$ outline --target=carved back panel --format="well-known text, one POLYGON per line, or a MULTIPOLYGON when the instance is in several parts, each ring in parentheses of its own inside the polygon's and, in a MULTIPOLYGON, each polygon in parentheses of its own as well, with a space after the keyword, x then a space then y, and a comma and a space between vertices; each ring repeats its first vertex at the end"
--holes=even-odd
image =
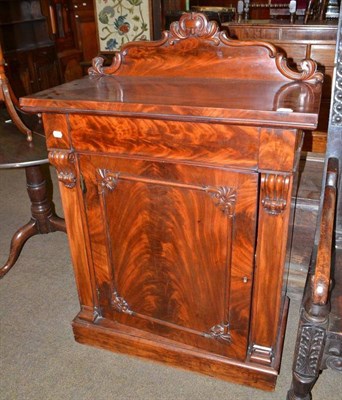
POLYGON ((316 63, 311 60, 304 60, 301 65, 302 72, 294 71, 288 68, 284 55, 278 52, 274 46, 266 42, 233 40, 227 37, 225 31, 220 31, 215 21, 208 21, 205 15, 200 13, 187 13, 182 16, 179 21, 172 23, 169 31, 164 31, 161 40, 152 42, 132 42, 125 45, 120 53, 115 56, 111 66, 103 68, 103 61, 101 57, 93 59, 93 67, 89 69, 89 74, 132 76, 160 76, 189 78, 193 77, 204 78, 285 81, 294 80, 305 80, 322 81, 322 74, 316 71, 316 63))

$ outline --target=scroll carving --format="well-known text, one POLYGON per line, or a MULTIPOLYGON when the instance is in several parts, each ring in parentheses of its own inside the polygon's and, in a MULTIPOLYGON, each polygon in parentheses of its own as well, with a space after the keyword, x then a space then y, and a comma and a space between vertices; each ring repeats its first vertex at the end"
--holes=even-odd
POLYGON ((217 325, 216 325, 211 328, 209 333, 203 335, 207 338, 212 338, 217 340, 221 340, 227 343, 231 343, 231 336, 229 332, 229 324, 226 324, 222 323, 217 325))
POLYGON ((310 377, 311 376, 316 376, 319 370, 320 363, 324 346, 325 334, 324 329, 319 328, 312 326, 303 326, 301 332, 299 345, 298 350, 298 356, 296 362, 295 368, 295 372, 302 375, 310 377))
POLYGON ((283 53, 278 53, 276 57, 276 64, 279 70, 283 75, 292 80, 304 81, 308 81, 312 80, 316 82, 323 82, 324 78, 323 73, 317 71, 317 66, 316 62, 310 59, 306 59, 301 61, 300 66, 300 72, 292 70, 288 67, 286 58, 283 53))
MULTIPOLYGON (((218 25, 215 21, 209 21, 205 15, 201 13, 192 12, 183 14, 179 20, 172 23, 169 31, 164 31, 160 40, 156 41, 143 41, 126 43, 122 48, 121 52, 116 53, 110 66, 104 66, 104 60, 101 56, 93 59, 92 66, 88 71, 89 75, 93 76, 110 75, 119 74, 119 70, 125 63, 125 58, 130 55, 130 51, 137 52, 135 56, 149 57, 149 55, 144 53, 144 49, 164 47, 166 52, 160 52, 160 60, 158 54, 154 53, 152 57, 157 57, 155 62, 160 64, 161 68, 166 64, 167 71, 172 77, 172 64, 168 65, 169 60, 172 60, 172 51, 170 48, 181 41, 195 38, 199 41, 198 45, 201 46, 201 42, 206 45, 210 44, 218 49, 217 51, 216 58, 221 60, 220 63, 229 63, 229 57, 222 58, 222 52, 219 50, 223 47, 250 47, 267 49, 268 53, 268 57, 274 59, 274 68, 278 70, 285 79, 301 81, 310 81, 323 82, 323 74, 317 71, 317 66, 315 62, 309 59, 302 61, 300 71, 293 70, 288 67, 286 58, 283 53, 278 53, 277 49, 270 43, 259 41, 248 41, 234 40, 228 37, 225 31, 220 31, 218 25)), ((129 69, 134 70, 135 59, 129 59, 129 69)), ((178 69, 180 65, 175 65, 174 68, 178 69)), ((137 57, 140 63, 142 57, 137 57)), ((213 56, 212 63, 216 62, 213 56)), ((183 63, 181 68, 186 68, 183 63)), ((253 69, 253 65, 251 65, 251 70, 253 69)))
POLYGON ((236 192, 234 188, 223 186, 219 187, 208 187, 204 189, 214 200, 217 207, 225 214, 230 217, 234 215, 234 212, 236 200, 236 192))
POLYGON ((105 60, 101 57, 95 57, 92 61, 92 65, 93 66, 88 69, 88 73, 90 76, 103 75, 107 74, 109 75, 113 74, 118 70, 121 65, 122 59, 122 54, 117 52, 113 58, 113 60, 111 66, 105 67, 103 65, 105 60))
POLYGON ((131 315, 133 314, 133 311, 130 310, 128 305, 124 298, 120 297, 116 291, 115 290, 112 296, 111 303, 114 309, 119 312, 125 313, 131 315))
POLYGON ((48 156, 50 163, 56 167, 58 180, 65 185, 69 189, 73 188, 76 184, 77 178, 76 180, 75 165, 75 156, 73 152, 61 151, 55 150, 57 151, 50 151, 48 156))
POLYGON ((290 177, 285 175, 271 174, 261 174, 261 203, 264 208, 269 214, 274 215, 278 215, 282 213, 285 209, 287 205, 287 198, 290 185, 290 177))

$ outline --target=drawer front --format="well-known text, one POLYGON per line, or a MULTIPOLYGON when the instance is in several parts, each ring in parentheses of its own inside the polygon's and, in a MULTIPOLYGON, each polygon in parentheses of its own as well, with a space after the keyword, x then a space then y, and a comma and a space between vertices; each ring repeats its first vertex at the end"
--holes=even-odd
POLYGON ((232 165, 244 168, 256 168, 258 159, 259 135, 259 128, 239 126, 233 127, 221 124, 198 123, 128 118, 119 118, 99 116, 90 116, 70 115, 69 120, 73 147, 78 151, 97 152, 108 153, 127 156, 150 157, 161 159, 185 160, 192 162, 206 162, 223 166, 232 165))
POLYGON ((78 158, 84 184, 84 199, 99 301, 104 318, 218 354, 243 360, 246 356, 248 342, 250 303, 253 272, 258 175, 253 173, 239 173, 221 169, 197 167, 187 165, 81 154, 78 158))

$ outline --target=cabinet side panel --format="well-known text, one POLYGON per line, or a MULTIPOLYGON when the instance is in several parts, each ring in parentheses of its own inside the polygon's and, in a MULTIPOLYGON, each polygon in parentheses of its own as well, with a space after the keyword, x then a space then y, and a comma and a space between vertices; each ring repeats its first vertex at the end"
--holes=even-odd
POLYGON ((49 159, 52 165, 56 166, 58 180, 67 230, 72 262, 81 306, 83 312, 83 316, 87 319, 93 319, 96 305, 94 303, 94 285, 92 277, 91 260, 89 249, 88 235, 86 231, 87 227, 82 198, 82 194, 79 181, 75 156, 72 152, 61 150, 54 150, 49 152, 49 159))

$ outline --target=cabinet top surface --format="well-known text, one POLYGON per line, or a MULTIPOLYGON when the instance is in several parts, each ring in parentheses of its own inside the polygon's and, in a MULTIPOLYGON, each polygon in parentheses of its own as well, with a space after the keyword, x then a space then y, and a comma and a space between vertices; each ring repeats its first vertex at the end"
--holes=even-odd
POLYGON ((274 46, 266 42, 232 40, 219 30, 216 22, 209 22, 203 14, 189 13, 182 16, 179 22, 172 23, 170 31, 165 31, 161 40, 154 42, 132 42, 125 45, 121 51, 115 55, 110 66, 103 66, 104 60, 100 57, 94 59, 88 77, 21 99, 21 105, 26 111, 65 113, 95 113, 111 115, 142 116, 147 118, 217 120, 227 123, 241 123, 268 126, 284 126, 309 129, 314 129, 317 123, 323 77, 312 60, 304 60, 299 71, 294 71, 289 68, 283 55, 278 53, 274 46))
POLYGON ((260 125, 283 125, 307 128, 313 128, 317 122, 320 100, 319 91, 311 86, 301 82, 286 84, 277 82, 184 78, 164 78, 104 76, 98 78, 86 77, 21 99, 21 105, 27 110, 35 110, 40 112, 73 113, 84 113, 114 115, 124 115, 168 118, 173 119, 188 119, 195 118, 212 120, 218 119, 228 123, 236 123, 243 122, 260 125))

